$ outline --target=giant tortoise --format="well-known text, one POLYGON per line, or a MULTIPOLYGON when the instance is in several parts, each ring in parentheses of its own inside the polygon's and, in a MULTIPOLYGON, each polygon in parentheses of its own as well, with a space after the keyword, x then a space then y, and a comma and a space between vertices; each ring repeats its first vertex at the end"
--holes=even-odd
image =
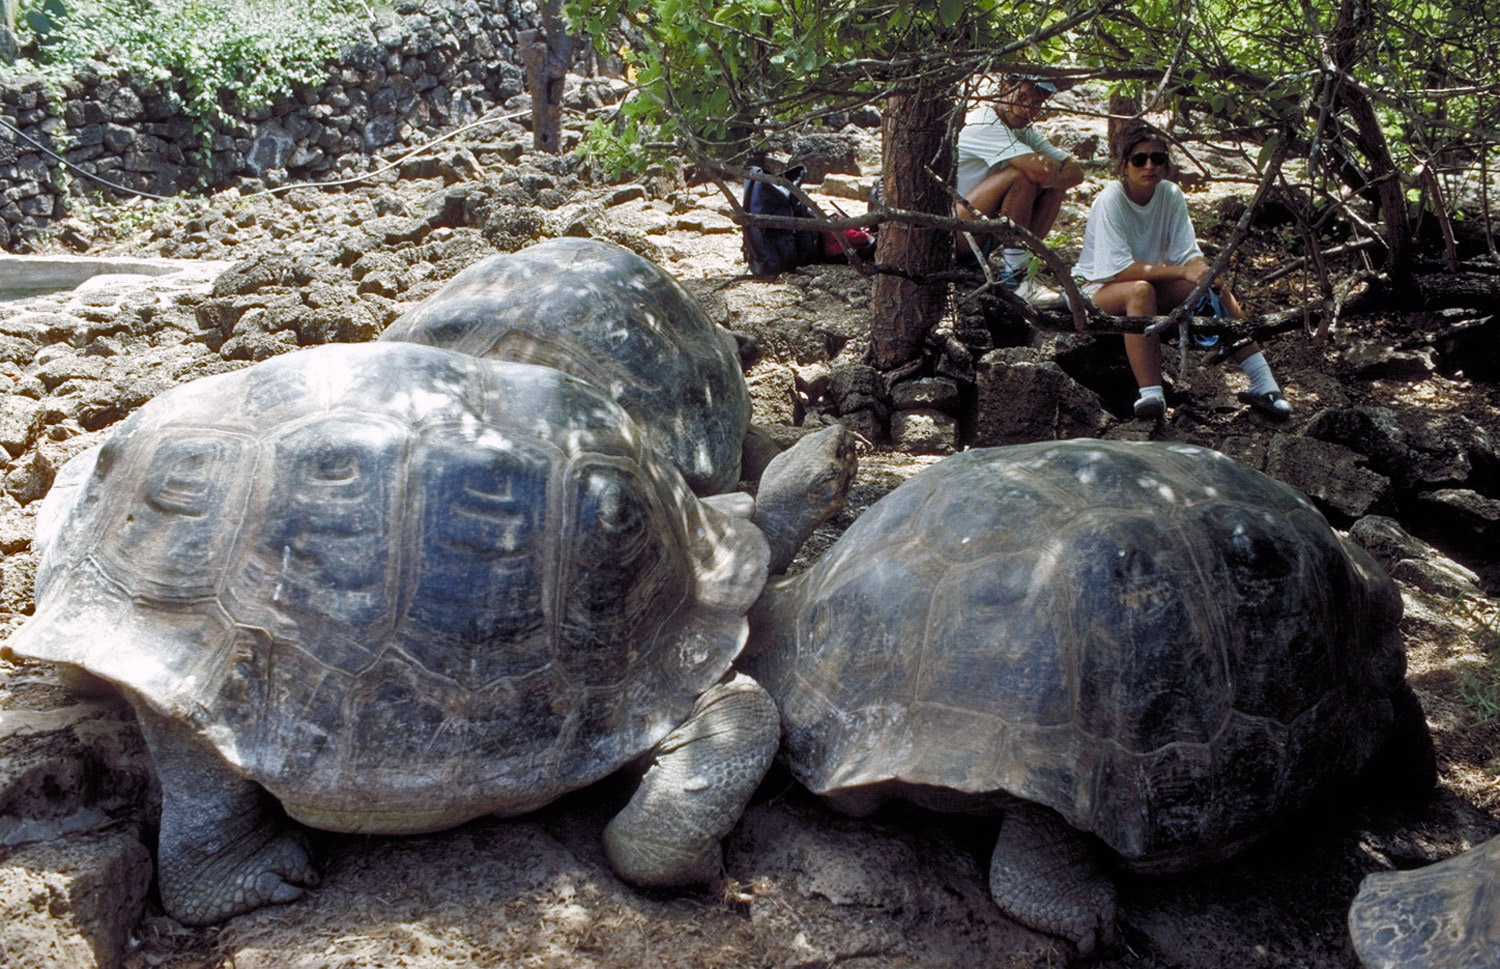
POLYGON ((732 490, 740 479, 741 451, 750 416, 749 398, 733 336, 709 320, 695 299, 662 268, 621 246, 592 239, 558 238, 513 253, 490 256, 464 269, 433 295, 397 318, 379 338, 450 348, 489 358, 550 366, 595 384, 632 415, 659 451, 675 463, 693 489, 702 496, 732 490))
POLYGON ((1368 969, 1493 969, 1500 964, 1500 835, 1476 847, 1441 862, 1418 869, 1375 872, 1365 877, 1350 910, 1348 923, 1357 954, 1368 969))
MULTIPOLYGON (((5 652, 80 668, 119 687, 136 709, 162 782, 163 803, 158 856, 160 893, 167 911, 187 923, 205 923, 298 895, 316 876, 299 832, 280 817, 339 832, 408 833, 437 830, 488 813, 519 814, 599 779, 654 748, 663 751, 631 803, 605 832, 608 854, 624 877, 645 884, 691 883, 718 871, 718 839, 734 822, 775 751, 775 709, 748 677, 725 678, 747 635, 746 610, 762 589, 769 553, 745 495, 699 500, 623 410, 590 385, 557 371, 406 343, 314 347, 178 387, 142 406, 99 447, 67 464, 40 517, 36 614, 8 641, 5 652)), ((818 462, 806 498, 831 514, 849 480, 825 467, 849 440, 827 432, 782 454, 780 468, 818 462)))
POLYGON ((740 665, 768 689, 782 711, 784 759, 799 782, 859 813, 896 794, 928 808, 1003 812, 989 877, 995 902, 1022 923, 1072 939, 1085 952, 1112 932, 1115 893, 1098 862, 1111 856, 1130 870, 1169 871, 1223 859, 1321 791, 1360 770, 1400 723, 1418 735, 1415 774, 1432 783, 1431 744, 1414 695, 1405 685, 1397 589, 1364 551, 1341 539, 1303 495, 1214 451, 1186 445, 1075 440, 966 451, 924 470, 876 503, 807 571, 770 584, 751 614, 751 639, 740 665))

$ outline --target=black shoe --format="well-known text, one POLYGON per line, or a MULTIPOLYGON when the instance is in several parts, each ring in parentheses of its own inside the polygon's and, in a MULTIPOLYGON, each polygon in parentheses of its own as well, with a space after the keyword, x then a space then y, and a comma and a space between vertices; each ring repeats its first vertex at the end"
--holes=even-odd
POLYGON ((1291 405, 1285 400, 1281 391, 1277 390, 1259 394, 1254 394, 1247 391, 1238 393, 1237 399, 1262 412, 1274 420, 1283 421, 1290 417, 1292 410, 1291 405))
POLYGON ((1134 415, 1135 419, 1159 421, 1163 418, 1166 410, 1165 397, 1153 396, 1139 397, 1134 404, 1134 415))

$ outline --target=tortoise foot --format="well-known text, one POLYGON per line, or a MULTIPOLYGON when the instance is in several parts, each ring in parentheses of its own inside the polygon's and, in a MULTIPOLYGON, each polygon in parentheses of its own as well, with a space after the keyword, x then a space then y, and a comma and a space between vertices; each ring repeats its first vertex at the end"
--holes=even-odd
POLYGON ((1116 901, 1114 885, 1100 868, 1085 838, 1051 811, 1031 804, 1019 804, 1007 809, 991 862, 990 883, 992 898, 1005 913, 1026 926, 1073 941, 1082 956, 1113 942, 1116 901))
POLYGON ((734 826, 772 761, 780 735, 779 717, 773 700, 754 680, 742 674, 711 688, 699 699, 689 719, 659 743, 654 761, 628 805, 605 827, 605 850, 613 867, 623 878, 640 886, 680 886, 714 882, 721 868, 720 840, 734 826))
POLYGON ((158 876, 163 906, 174 918, 187 925, 208 925, 271 904, 280 904, 298 900, 304 893, 304 888, 316 885, 320 879, 303 838, 297 831, 261 828, 229 845, 186 846, 169 844, 165 831, 159 849, 158 876))
POLYGON ((270 904, 290 902, 302 896, 302 886, 313 886, 320 880, 302 833, 292 826, 274 800, 256 784, 231 771, 203 738, 182 721, 163 716, 138 701, 135 709, 153 757, 162 786, 162 815, 157 850, 158 885, 164 909, 173 917, 188 925, 207 925, 270 904))

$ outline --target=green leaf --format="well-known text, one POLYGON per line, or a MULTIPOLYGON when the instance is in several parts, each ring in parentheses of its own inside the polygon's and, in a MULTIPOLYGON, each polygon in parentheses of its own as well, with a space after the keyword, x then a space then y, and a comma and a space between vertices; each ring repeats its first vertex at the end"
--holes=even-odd
POLYGON ((1264 171, 1267 165, 1279 147, 1280 139, 1280 135, 1273 135, 1263 144, 1256 160, 1256 168, 1260 171, 1264 171))

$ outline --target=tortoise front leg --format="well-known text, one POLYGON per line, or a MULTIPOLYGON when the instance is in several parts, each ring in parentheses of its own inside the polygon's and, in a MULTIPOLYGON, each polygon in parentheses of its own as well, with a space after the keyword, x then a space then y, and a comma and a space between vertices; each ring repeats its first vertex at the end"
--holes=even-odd
POLYGON ((1087 956, 1099 945, 1113 940, 1116 899, 1115 887, 1099 866, 1085 837, 1050 810, 1019 800, 1007 807, 991 862, 990 887, 993 900, 1008 915, 1026 926, 1073 941, 1082 955, 1087 956))
POLYGON ((655 759, 628 805, 608 824, 603 835, 606 853, 615 870, 625 879, 641 886, 679 886, 714 882, 722 867, 720 840, 735 825, 774 757, 780 734, 779 712, 769 694, 749 677, 741 674, 714 686, 700 697, 687 721, 669 734, 657 747, 655 759))
POLYGON ((301 833, 293 829, 258 785, 234 774, 212 748, 185 725, 152 711, 142 702, 133 703, 149 747, 162 787, 162 813, 157 853, 158 883, 163 906, 170 915, 186 925, 208 925, 265 905, 293 901, 303 894, 302 886, 316 885, 318 876, 301 833))

